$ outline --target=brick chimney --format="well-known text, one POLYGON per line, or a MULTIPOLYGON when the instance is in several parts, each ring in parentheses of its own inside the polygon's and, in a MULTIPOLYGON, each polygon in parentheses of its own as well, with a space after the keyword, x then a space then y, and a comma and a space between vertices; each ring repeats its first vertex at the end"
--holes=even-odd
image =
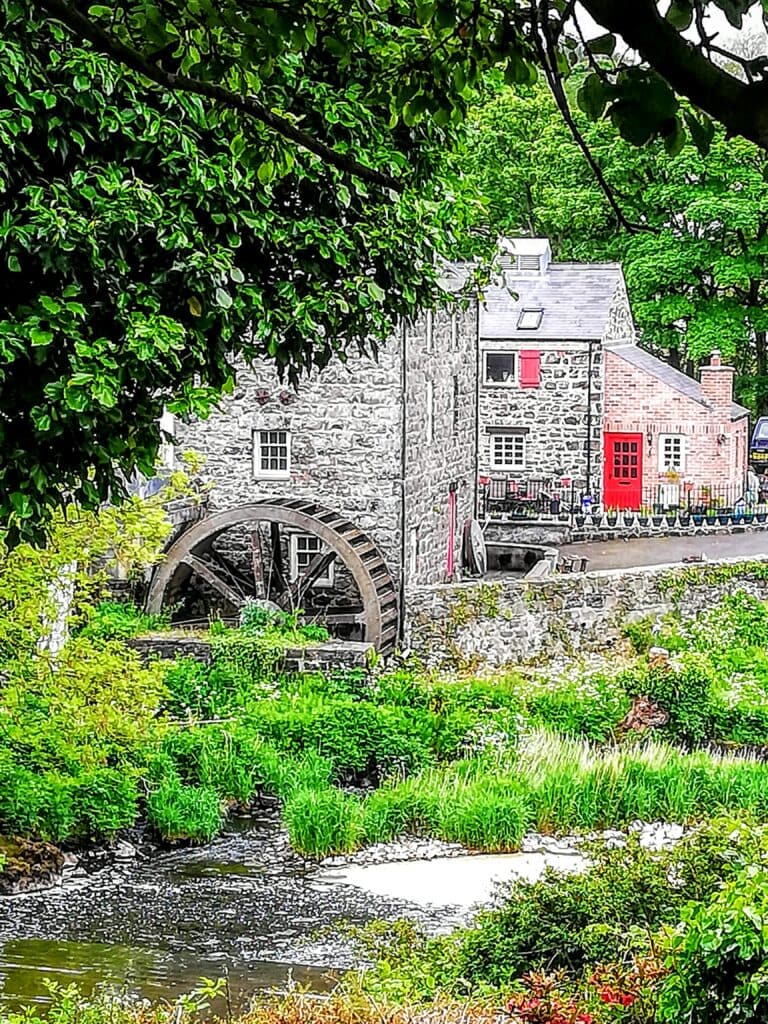
POLYGON ((722 365, 720 351, 715 349, 711 354, 709 365, 700 367, 700 383, 703 396, 713 407, 715 411, 726 413, 730 416, 730 406, 733 400, 734 367, 722 365))

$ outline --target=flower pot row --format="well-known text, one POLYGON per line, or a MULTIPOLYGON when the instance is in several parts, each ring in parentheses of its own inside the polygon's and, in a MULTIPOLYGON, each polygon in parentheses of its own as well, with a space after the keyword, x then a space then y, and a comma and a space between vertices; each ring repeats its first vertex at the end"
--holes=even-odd
POLYGON ((765 524, 768 520, 768 512, 725 512, 702 514, 692 514, 687 512, 646 515, 641 513, 606 514, 575 515, 575 525, 580 528, 586 526, 614 528, 618 526, 629 527, 636 526, 645 527, 651 524, 655 527, 665 526, 686 528, 692 524, 696 526, 707 525, 749 525, 755 522, 765 524))

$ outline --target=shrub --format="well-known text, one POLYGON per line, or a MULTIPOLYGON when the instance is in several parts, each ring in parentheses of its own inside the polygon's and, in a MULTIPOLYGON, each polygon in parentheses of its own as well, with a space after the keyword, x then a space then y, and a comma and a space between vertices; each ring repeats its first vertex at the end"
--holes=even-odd
POLYGON ((274 702, 262 702, 249 713, 248 723, 256 732, 291 755, 299 756, 308 751, 317 752, 333 765, 335 779, 348 782, 369 779, 378 780, 395 771, 405 775, 432 761, 429 739, 432 726, 427 713, 392 707, 379 707, 366 701, 354 701, 348 698, 328 701, 318 698, 300 702, 290 699, 274 702))
POLYGON ((104 601, 97 605, 79 631, 80 635, 98 639, 111 640, 125 640, 145 633, 167 629, 170 625, 170 617, 168 612, 157 614, 147 614, 131 603, 125 602, 104 601))
POLYGON ((499 891, 505 894, 503 905, 479 914, 475 926, 460 934, 455 956, 455 977, 470 982, 473 988, 484 982, 499 987, 535 968, 563 969, 577 977, 587 966, 623 958, 630 949, 644 947, 641 930, 647 931, 676 918, 681 899, 669 882, 664 859, 647 854, 634 838, 623 849, 591 851, 593 866, 587 873, 563 874, 549 868, 538 882, 515 882, 499 891))
POLYGON ((162 837, 168 840, 188 840, 200 842, 209 841, 220 829, 223 818, 220 797, 211 787, 186 785, 172 777, 165 780, 147 799, 147 815, 150 823, 162 837))
POLYGON ((669 714, 668 731, 683 742, 697 744, 711 736, 712 701, 716 678, 712 667, 704 656, 693 653, 683 653, 662 664, 654 664, 645 671, 636 674, 626 673, 621 677, 630 695, 646 697, 669 714))
POLYGON ((768 1017, 768 987, 765 982, 768 959, 768 873, 763 866, 755 865, 727 883, 708 903, 690 905, 684 912, 682 930, 673 938, 669 963, 672 971, 661 988, 657 1018, 660 1024, 698 1024, 702 1021, 725 1022, 729 1024, 762 1024, 768 1017))
POLYGON ((284 807, 284 819, 293 847, 301 854, 311 857, 321 857, 329 854, 349 852, 359 847, 362 835, 362 815, 359 801, 334 788, 330 787, 322 790, 311 788, 299 788, 289 796, 284 807))
POLYGON ((74 820, 73 831, 81 837, 93 839, 110 839, 121 829, 132 825, 138 816, 138 792, 135 778, 123 769, 100 768, 72 780, 70 788, 74 820))
POLYGON ((569 736, 579 736, 595 741, 603 741, 610 737, 630 709, 631 702, 619 680, 597 673, 583 677, 558 679, 542 684, 533 684, 526 690, 525 703, 532 724, 544 726, 569 736))
POLYGON ((208 725, 174 730, 166 737, 162 749, 171 759, 178 775, 183 782, 214 789, 220 796, 246 803, 255 795, 259 784, 258 750, 261 744, 259 739, 243 727, 208 725))

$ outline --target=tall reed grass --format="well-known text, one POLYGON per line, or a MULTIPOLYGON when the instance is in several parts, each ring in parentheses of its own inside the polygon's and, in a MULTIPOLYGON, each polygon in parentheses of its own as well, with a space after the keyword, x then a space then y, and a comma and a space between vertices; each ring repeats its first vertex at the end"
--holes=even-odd
POLYGON ((624 826, 634 820, 689 822, 728 812, 749 812, 759 820, 768 818, 768 765, 754 758, 700 751, 690 752, 653 740, 637 747, 597 748, 590 743, 538 731, 523 739, 516 754, 483 755, 440 768, 431 768, 404 781, 387 783, 361 801, 329 788, 324 794, 305 788, 288 795, 284 811, 293 842, 302 852, 315 856, 356 848, 366 843, 387 841, 406 833, 416 833, 464 843, 470 848, 492 851, 515 851, 528 828, 561 833, 624 826))

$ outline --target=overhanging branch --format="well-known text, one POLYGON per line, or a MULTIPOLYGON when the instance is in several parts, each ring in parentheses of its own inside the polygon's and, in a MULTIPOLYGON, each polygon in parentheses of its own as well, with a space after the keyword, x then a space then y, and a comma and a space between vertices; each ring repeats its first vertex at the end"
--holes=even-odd
POLYGON ((367 182, 382 188, 402 192, 402 184, 392 177, 365 165, 345 154, 340 153, 285 118, 266 107, 254 97, 242 95, 215 84, 201 81, 185 75, 169 72, 152 62, 139 51, 121 41, 93 22, 80 10, 62 0, 37 0, 38 6, 62 22, 80 38, 88 41, 99 52, 133 70, 169 91, 187 93, 205 97, 220 105, 240 112, 267 126, 278 134, 319 157, 325 162, 343 172, 354 175, 367 182))
POLYGON ((695 44, 688 41, 659 13, 655 0, 633 0, 632 4, 623 0, 582 0, 582 5, 592 18, 606 29, 616 33, 671 85, 675 91, 691 100, 699 108, 724 125, 729 133, 738 134, 768 150, 768 82, 744 83, 708 59, 695 44))

